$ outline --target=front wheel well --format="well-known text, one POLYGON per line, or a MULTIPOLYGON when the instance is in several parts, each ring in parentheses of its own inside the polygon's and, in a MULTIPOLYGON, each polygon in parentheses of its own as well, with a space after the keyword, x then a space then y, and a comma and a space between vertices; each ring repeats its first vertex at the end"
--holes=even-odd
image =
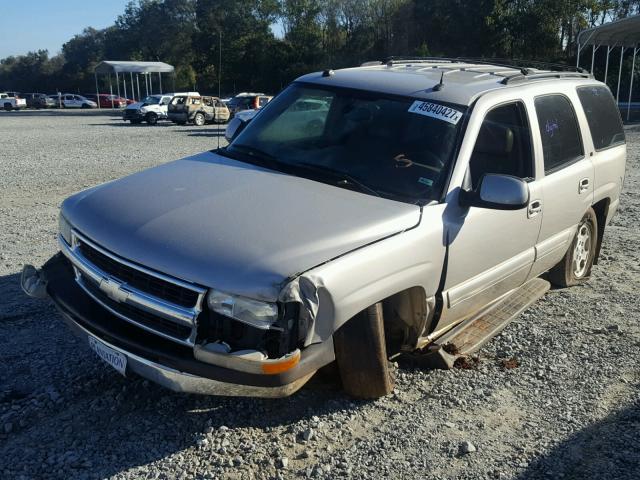
POLYGON ((610 198, 606 198, 601 200, 596 203, 591 207, 594 211, 596 215, 597 221, 597 229, 598 237, 594 259, 593 263, 597 265, 602 245, 605 228, 606 220, 607 219, 610 202, 610 198))
POLYGON ((416 347, 420 338, 429 330, 435 308, 435 302, 428 299, 422 287, 414 286, 401 291, 388 297, 381 301, 383 309, 384 323, 384 328, 388 354, 393 355, 402 351, 413 351, 416 347))

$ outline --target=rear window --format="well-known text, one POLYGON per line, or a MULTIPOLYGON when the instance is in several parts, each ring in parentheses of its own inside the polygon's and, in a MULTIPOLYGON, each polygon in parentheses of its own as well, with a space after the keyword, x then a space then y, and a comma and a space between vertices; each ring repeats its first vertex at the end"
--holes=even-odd
POLYGON ((577 93, 585 113, 594 144, 595 150, 601 150, 625 143, 625 137, 619 112, 612 95, 606 87, 602 86, 588 86, 577 88, 577 93))
POLYGON ((584 156, 582 141, 574 109, 569 99, 563 95, 554 94, 539 97, 535 99, 535 105, 542 142, 543 149, 545 173, 550 173, 570 164, 584 156))

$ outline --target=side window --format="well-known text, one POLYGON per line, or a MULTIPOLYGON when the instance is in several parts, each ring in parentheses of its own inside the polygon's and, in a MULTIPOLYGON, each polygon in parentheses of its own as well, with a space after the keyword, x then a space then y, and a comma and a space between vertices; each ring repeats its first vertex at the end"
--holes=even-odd
POLYGON ((619 112, 614 99, 610 91, 605 86, 587 86, 577 88, 577 93, 587 118, 588 123, 594 146, 597 151, 625 143, 625 136, 619 112))
POLYGON ((575 112, 569 99, 563 95, 554 94, 536 98, 535 105, 542 142, 543 149, 545 173, 550 173, 571 163, 584 156, 584 151, 575 112))
POLYGON ((524 105, 520 102, 514 102, 494 108, 486 116, 480 129, 469 164, 472 186, 476 188, 483 174, 490 173, 512 175, 524 179, 530 179, 534 178, 533 159, 531 145, 531 132, 524 105))

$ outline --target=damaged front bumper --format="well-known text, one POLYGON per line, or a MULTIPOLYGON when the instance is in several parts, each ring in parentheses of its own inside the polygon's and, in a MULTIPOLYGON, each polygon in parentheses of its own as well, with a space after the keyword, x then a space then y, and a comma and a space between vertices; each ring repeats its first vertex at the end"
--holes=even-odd
POLYGON ((25 266, 21 279, 22 288, 28 295, 39 298, 50 297, 67 323, 77 335, 89 342, 91 338, 96 339, 108 348, 126 357, 126 374, 132 372, 174 391, 225 396, 284 397, 292 394, 304 385, 318 369, 335 359, 332 339, 318 344, 314 344, 294 353, 295 365, 286 370, 269 368, 275 363, 271 360, 250 360, 232 355, 214 354, 176 343, 139 328, 114 315, 97 303, 77 284, 71 264, 62 254, 57 254, 39 270, 31 266, 25 266))

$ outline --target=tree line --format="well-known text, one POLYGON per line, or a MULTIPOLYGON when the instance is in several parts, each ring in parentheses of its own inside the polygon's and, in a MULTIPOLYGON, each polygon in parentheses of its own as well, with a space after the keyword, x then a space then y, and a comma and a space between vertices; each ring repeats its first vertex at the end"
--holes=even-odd
POLYGON ((102 60, 130 60, 163 61, 176 66, 176 88, 215 92, 220 79, 223 91, 256 90, 275 93, 300 74, 325 68, 339 68, 394 56, 453 56, 517 58, 567 63, 575 62, 577 34, 584 29, 639 13, 640 0, 138 0, 130 2, 112 26, 101 30, 86 28, 63 45, 61 53, 51 57, 47 49, 0 59, 0 89, 51 92, 58 91, 83 92, 95 90, 93 67, 102 60), (222 58, 222 69, 218 71, 219 54, 222 58))

